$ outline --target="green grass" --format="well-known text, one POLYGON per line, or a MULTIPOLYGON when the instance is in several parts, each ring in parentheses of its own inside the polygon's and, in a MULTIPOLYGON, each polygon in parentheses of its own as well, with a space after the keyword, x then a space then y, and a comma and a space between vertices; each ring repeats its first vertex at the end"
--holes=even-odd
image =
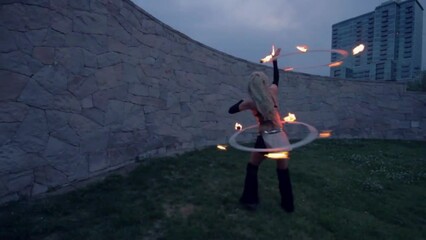
POLYGON ((275 172, 275 163, 271 160, 265 161, 259 169, 259 188, 261 203, 256 212, 247 211, 239 206, 238 199, 241 193, 248 153, 235 150, 220 152, 213 147, 188 153, 171 158, 159 158, 141 162, 141 166, 126 176, 114 175, 99 183, 93 184, 81 190, 37 200, 16 202, 0 207, 0 239, 97 239, 300 239, 426 239, 426 142, 366 140, 319 140, 292 152, 290 169, 295 197, 296 211, 289 215, 278 206, 280 200, 275 172))

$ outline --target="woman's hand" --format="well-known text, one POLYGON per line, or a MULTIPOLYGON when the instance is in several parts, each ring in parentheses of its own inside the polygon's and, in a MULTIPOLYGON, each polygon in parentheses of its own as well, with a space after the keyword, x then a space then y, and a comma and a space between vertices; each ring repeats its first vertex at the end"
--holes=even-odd
POLYGON ((272 61, 276 60, 279 56, 281 51, 281 48, 275 49, 275 47, 276 46, 272 45, 272 50, 271 55, 272 57, 272 61))
POLYGON ((277 61, 275 60, 279 57, 281 50, 281 48, 275 49, 275 47, 276 46, 272 45, 272 49, 271 54, 270 54, 262 59, 261 58, 260 63, 264 63, 268 62, 277 61))

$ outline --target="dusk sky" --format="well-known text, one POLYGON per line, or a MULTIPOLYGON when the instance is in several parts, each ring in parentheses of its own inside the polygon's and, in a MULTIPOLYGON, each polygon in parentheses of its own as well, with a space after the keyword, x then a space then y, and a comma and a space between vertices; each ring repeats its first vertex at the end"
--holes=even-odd
MULTIPOLYGON (((331 50, 331 32, 333 24, 367 13, 371 12, 385 0, 287 0, 217 0, 211 1, 189 0, 164 0, 160 1, 132 0, 138 5, 156 18, 180 32, 199 42, 223 52, 252 62, 256 62, 270 52, 272 43, 282 48, 282 55, 296 51, 295 46, 303 44, 308 45, 310 49, 321 50, 331 50)), ((322 66, 330 62, 330 52, 319 52, 318 53, 302 54, 279 58, 279 67, 285 67, 290 66, 299 68, 299 72, 328 76, 330 68, 322 66)), ((423 37, 423 52, 422 69, 426 70, 426 46, 425 37, 423 37)), ((423 16, 423 36, 426 36, 426 18, 423 16)), ((420 4, 425 8, 426 0, 419 0, 420 4)))

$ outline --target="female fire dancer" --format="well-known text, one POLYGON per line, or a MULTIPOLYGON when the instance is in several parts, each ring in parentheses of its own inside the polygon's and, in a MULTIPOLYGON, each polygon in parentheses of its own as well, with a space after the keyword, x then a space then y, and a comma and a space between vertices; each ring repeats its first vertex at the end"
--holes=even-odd
MULTIPOLYGON (((274 148, 289 145, 289 142, 285 133, 282 128, 282 124, 280 114, 278 110, 278 93, 279 73, 277 59, 280 52, 280 48, 275 51, 273 47, 272 53, 273 71, 273 83, 268 87, 268 77, 262 72, 253 72, 250 76, 248 87, 248 92, 251 99, 242 100, 230 107, 228 112, 231 114, 246 110, 251 110, 258 123, 258 129, 259 133, 255 143, 255 148, 274 148)), ((255 210, 259 202, 258 189, 258 180, 257 176, 258 168, 264 159, 264 153, 260 152, 252 152, 250 159, 247 165, 243 192, 239 202, 251 210, 255 210)), ((276 161, 277 170, 276 168, 279 184, 279 189, 281 197, 281 206, 286 212, 294 212, 293 195, 288 166, 288 159, 280 159, 276 161)))

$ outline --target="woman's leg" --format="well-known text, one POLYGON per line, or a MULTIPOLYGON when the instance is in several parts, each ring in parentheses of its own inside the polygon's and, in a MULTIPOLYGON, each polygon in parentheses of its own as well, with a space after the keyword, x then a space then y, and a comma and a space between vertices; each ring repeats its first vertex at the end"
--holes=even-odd
MULTIPOLYGON (((242 195, 240 199, 240 203, 244 205, 250 209, 254 210, 259 202, 258 189, 258 179, 257 175, 259 166, 264 158, 263 153, 256 152, 252 152, 250 157, 250 161, 247 163, 245 180, 244 183, 244 187, 242 195)), ((256 141, 255 147, 262 148, 263 139, 259 136, 256 141)))
POLYGON ((283 159, 277 161, 277 175, 279 182, 279 189, 281 197, 281 206, 285 211, 289 212, 293 212, 294 210, 294 200, 291 181, 288 167, 288 163, 289 159, 283 159))
POLYGON ((281 160, 277 160, 276 163, 277 169, 288 169, 288 165, 289 159, 279 159, 281 160))

